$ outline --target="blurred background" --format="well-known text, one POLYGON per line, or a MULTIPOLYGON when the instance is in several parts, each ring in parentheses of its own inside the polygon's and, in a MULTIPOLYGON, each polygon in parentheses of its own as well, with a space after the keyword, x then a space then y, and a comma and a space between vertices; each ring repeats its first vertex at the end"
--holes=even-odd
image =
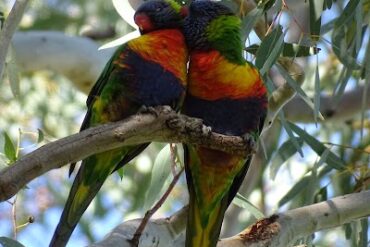
MULTIPOLYGON (((245 1, 228 1, 224 3, 234 9, 243 19, 247 33, 248 23, 254 18, 260 19, 264 27, 283 39, 261 39, 256 31, 251 31, 246 42, 246 58, 252 62, 256 61, 255 55, 264 56, 275 65, 277 59, 271 57, 272 49, 263 53, 257 49, 264 41, 278 48, 279 54, 289 57, 302 66, 305 77, 302 89, 294 99, 288 104, 268 131, 264 133, 251 169, 239 193, 259 210, 251 214, 251 207, 241 198, 229 209, 224 223, 223 236, 234 235, 253 222, 261 213, 266 216, 328 199, 336 196, 368 189, 370 184, 369 159, 370 150, 368 85, 370 77, 369 18, 370 0, 356 1, 262 1, 257 9, 245 16, 243 12, 245 1), (291 52, 286 44, 294 44, 291 52), (311 101, 310 107, 302 99, 311 101), (321 15, 321 23, 315 22, 321 15), (324 119, 320 121, 320 112, 324 119)), ((12 164, 18 158, 49 142, 78 132, 86 110, 85 103, 87 93, 115 48, 97 51, 98 47, 136 30, 132 25, 133 8, 137 7, 141 1, 98 0, 94 1, 78 0, 35 0, 30 2, 21 22, 8 56, 6 72, 0 82, 0 169, 12 164), (55 35, 54 31, 59 31, 63 41, 73 43, 72 37, 79 37, 94 49, 93 55, 81 58, 97 65, 91 71, 84 71, 87 65, 63 56, 64 51, 45 44, 44 55, 36 56, 31 45, 27 46, 27 37, 32 39, 32 33, 46 30, 42 35, 55 35), (62 68, 68 62, 78 66, 76 77, 62 68), (48 65, 37 61, 45 56, 52 57, 55 61, 48 65), (85 73, 91 76, 86 80, 77 77, 85 73), (9 146, 15 149, 14 155, 9 154, 9 146)), ((154 143, 121 171, 111 176, 83 217, 71 238, 69 246, 81 246, 99 240, 118 224, 129 219, 141 218, 164 192, 172 179, 170 151, 169 145, 154 143)), ((0 236, 15 238, 25 246, 47 246, 60 216, 73 179, 68 177, 68 165, 60 169, 53 170, 31 182, 13 198, 0 204, 0 236)), ((316 246, 368 246, 369 221, 366 219, 315 234, 301 242, 316 246)), ((187 192, 185 179, 183 175, 166 201, 154 217, 169 216, 187 204, 187 192)), ((275 66, 263 76, 271 92, 289 76, 288 72, 275 66)), ((6 18, 15 1, 6 0, 0 2, 0 11, 6 18)), ((180 170, 182 163, 179 159, 176 170, 180 170)), ((177 149, 181 157, 181 145, 177 149)))

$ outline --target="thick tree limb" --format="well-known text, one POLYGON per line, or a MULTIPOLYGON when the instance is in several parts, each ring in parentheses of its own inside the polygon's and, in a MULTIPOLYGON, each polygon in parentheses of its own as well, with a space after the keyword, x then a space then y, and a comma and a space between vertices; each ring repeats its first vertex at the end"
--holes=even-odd
POLYGON ((86 37, 69 36, 61 32, 51 31, 30 31, 28 32, 17 32, 14 37, 13 42, 18 68, 23 72, 31 72, 43 70, 50 70, 61 74, 70 79, 79 90, 87 94, 95 82, 115 49, 98 50, 99 44, 86 37))
POLYGON ((227 136, 211 132, 209 128, 203 125, 200 119, 191 118, 176 113, 167 106, 154 108, 151 113, 138 114, 131 117, 126 120, 115 123, 106 124, 98 127, 88 129, 80 133, 69 136, 45 145, 21 158, 14 164, 0 171, 0 201, 3 201, 13 196, 29 182, 35 178, 52 169, 58 168, 69 163, 78 161, 91 155, 97 153, 127 145, 132 145, 154 141, 163 142, 176 142, 198 144, 232 153, 243 155, 249 155, 255 149, 252 142, 246 143, 243 138, 239 137, 227 136))
POLYGON ((12 39, 14 33, 22 17, 26 7, 28 3, 28 0, 16 0, 8 16, 0 33, 0 80, 1 80, 7 54, 10 43, 12 39))
MULTIPOLYGON (((343 196, 337 197, 327 201, 287 211, 259 221, 242 232, 232 237, 220 240, 217 247, 263 247, 267 246, 282 247, 292 246, 299 239, 311 235, 316 232, 326 229, 336 227, 365 217, 369 217, 370 213, 370 191, 366 191, 359 193, 350 194, 343 196)), ((144 247, 161 246, 180 247, 184 246, 184 238, 187 216, 186 207, 169 218, 163 219, 157 219, 150 221, 147 228, 144 232, 140 242, 140 247, 144 247)), ((100 242, 91 245, 91 247, 107 247, 120 246, 131 246, 127 240, 131 239, 133 234, 140 223, 141 219, 136 219, 125 222, 118 226, 100 242)))

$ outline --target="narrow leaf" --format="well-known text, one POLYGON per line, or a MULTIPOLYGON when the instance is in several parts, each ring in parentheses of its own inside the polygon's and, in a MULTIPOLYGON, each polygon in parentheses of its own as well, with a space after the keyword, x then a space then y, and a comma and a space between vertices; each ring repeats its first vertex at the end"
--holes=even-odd
POLYGON ((256 57, 256 67, 260 69, 261 76, 262 75, 264 75, 275 63, 275 62, 280 55, 280 54, 283 49, 284 37, 281 26, 277 26, 271 33, 266 36, 266 37, 262 42, 257 52, 256 57))
POLYGON ((40 129, 38 129, 38 136, 37 143, 41 143, 44 139, 44 134, 42 130, 40 129))
POLYGON ((352 19, 355 14, 356 10, 357 7, 360 2, 360 0, 350 0, 352 1, 348 1, 348 3, 344 9, 342 13, 339 17, 336 22, 336 26, 338 27, 344 25, 352 19))
POLYGON ((123 44, 127 42, 132 39, 136 38, 140 36, 140 32, 137 30, 134 31, 129 33, 125 35, 124 36, 109 42, 105 44, 98 48, 99 50, 106 49, 118 46, 123 44))
POLYGON ((282 111, 281 111, 278 113, 280 121, 289 137, 292 142, 292 143, 301 156, 302 157, 304 156, 303 152, 299 143, 297 139, 297 137, 295 137, 289 125, 286 120, 284 115, 282 111))
MULTIPOLYGON (((272 163, 270 167, 270 177, 273 181, 274 180, 278 171, 282 164, 284 164, 289 158, 295 154, 298 150, 293 143, 293 139, 289 139, 281 145, 277 151, 272 159, 272 163)), ((303 140, 300 138, 294 138, 295 141, 296 139, 300 148, 301 148, 303 144, 303 140)))
MULTIPOLYGON (((361 132, 360 130, 361 137, 361 139, 363 135, 365 116, 366 108, 368 100, 367 89, 368 91, 370 80, 370 62, 367 62, 365 66, 365 85, 362 97, 361 116, 361 132)), ((366 61, 370 61, 370 42, 368 42, 366 50, 366 58, 365 56, 366 61)))
POLYGON ((343 68, 343 69, 341 72, 340 76, 336 85, 333 93, 334 97, 333 96, 334 103, 336 106, 339 102, 339 101, 344 93, 345 89, 350 78, 352 74, 352 69, 347 68, 343 68))
MULTIPOLYGON (((298 84, 287 72, 281 65, 277 64, 276 65, 276 66, 281 74, 287 82, 298 94, 313 111, 315 110, 314 104, 312 101, 306 94, 303 90, 298 84)), ((325 120, 320 112, 319 111, 318 116, 321 120, 325 120)))
POLYGON ((368 247, 369 240, 368 239, 368 235, 369 223, 367 218, 365 218, 360 220, 360 225, 359 240, 358 247, 368 247))
POLYGON ((4 143, 4 151, 5 155, 9 160, 12 163, 16 161, 17 160, 16 153, 16 149, 12 141, 7 133, 7 132, 4 131, 3 134, 5 142, 4 143))
POLYGON ((310 27, 311 39, 317 42, 319 40, 320 36, 321 20, 321 16, 323 9, 323 0, 309 0, 309 4, 310 22, 310 27))
POLYGON ((113 5, 120 16, 130 25, 136 29, 138 28, 134 20, 135 9, 131 6, 130 1, 114 0, 112 0, 113 5))
POLYGON ((237 194, 233 200, 232 203, 240 207, 245 209, 250 213, 257 219, 261 219, 265 217, 265 215, 256 207, 244 197, 241 194, 237 193, 237 194))
POLYGON ((171 171, 171 153, 170 146, 168 143, 158 154, 154 162, 152 169, 150 185, 146 195, 145 205, 145 209, 149 209, 153 204, 160 196, 160 193, 166 182, 170 177, 171 171))
MULTIPOLYGON (((348 47, 346 36, 346 31, 345 26, 351 23, 348 22, 353 21, 356 11, 357 7, 361 0, 353 0, 348 2, 342 13, 335 22, 335 26, 333 30, 332 37, 332 45, 333 51, 341 62, 347 67, 354 70, 361 69, 357 62, 355 58, 350 54, 348 47)), ((350 28, 348 31, 352 31, 350 28)))
POLYGON ((15 59, 14 49, 12 45, 9 48, 9 49, 6 61, 6 72, 8 76, 9 81, 12 93, 13 93, 14 97, 19 97, 20 93, 20 85, 19 72, 15 59))
MULTIPOLYGON (((282 56, 287 57, 305 57, 317 54, 319 53, 321 49, 316 47, 305 46, 303 45, 291 43, 284 43, 283 46, 282 56)), ((256 55, 257 52, 259 48, 259 45, 255 44, 252 45, 245 48, 245 50, 249 53, 256 55)))
POLYGON ((317 126, 318 115, 319 116, 320 114, 320 90, 320 80, 318 64, 319 62, 318 60, 318 56, 316 56, 316 62, 315 79, 315 88, 314 105, 314 119, 317 126))
POLYGON ((262 16, 264 12, 263 13, 263 9, 259 8, 255 8, 246 15, 242 20, 242 36, 244 43, 249 34, 250 33, 257 22, 262 16))
POLYGON ((280 200, 278 203, 278 207, 280 207, 282 206, 293 199, 296 196, 300 193, 307 187, 310 182, 311 178, 311 176, 305 176, 293 186, 280 200))
POLYGON ((0 237, 0 243, 2 247, 26 247, 23 245, 19 242, 13 239, 5 237, 0 237))
MULTIPOLYGON (((302 129, 298 126, 290 122, 288 122, 288 124, 292 130, 308 144, 316 154, 320 156, 321 157, 327 149, 324 145, 315 138, 307 133, 306 131, 302 129)), ((326 163, 333 168, 338 170, 342 170, 346 167, 345 166, 344 162, 335 154, 329 150, 327 155, 328 155, 326 159, 326 163)))
POLYGON ((314 200, 314 203, 323 202, 321 201, 326 201, 327 199, 327 186, 323 187, 315 194, 314 200))

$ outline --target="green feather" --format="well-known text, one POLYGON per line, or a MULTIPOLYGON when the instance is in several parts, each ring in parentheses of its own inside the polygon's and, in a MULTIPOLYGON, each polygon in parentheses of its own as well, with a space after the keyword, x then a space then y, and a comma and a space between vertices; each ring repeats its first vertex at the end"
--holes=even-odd
POLYGON ((231 62, 238 64, 245 64, 245 60, 242 55, 243 53, 243 46, 241 40, 241 32, 240 34, 241 21, 238 17, 234 16, 221 16, 211 21, 206 30, 207 38, 212 45, 214 49, 218 50, 224 56, 231 62))

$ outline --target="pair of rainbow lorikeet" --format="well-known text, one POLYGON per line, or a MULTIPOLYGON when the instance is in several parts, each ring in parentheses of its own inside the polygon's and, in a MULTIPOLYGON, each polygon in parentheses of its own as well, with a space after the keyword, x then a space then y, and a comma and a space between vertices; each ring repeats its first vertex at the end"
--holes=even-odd
MULTIPOLYGON (((152 0, 139 7, 134 17, 142 35, 120 46, 109 61, 90 93, 87 100, 88 111, 82 124, 81 130, 109 122, 118 121, 138 112, 143 106, 169 105, 187 115, 203 119, 205 125, 210 126, 214 132, 230 135, 258 134, 261 130, 266 113, 267 106, 266 89, 256 68, 243 58, 243 45, 241 39, 240 20, 230 9, 219 3, 204 0, 193 1, 187 10, 172 0, 152 0)), ((186 247, 213 247, 217 244, 225 211, 236 194, 247 172, 250 160, 243 157, 195 145, 184 144, 185 165, 189 194, 189 209, 186 239, 186 247)), ((148 144, 122 147, 90 156, 82 162, 73 184, 59 223, 49 246, 65 246, 80 218, 109 175, 126 164, 149 145, 148 144)))

